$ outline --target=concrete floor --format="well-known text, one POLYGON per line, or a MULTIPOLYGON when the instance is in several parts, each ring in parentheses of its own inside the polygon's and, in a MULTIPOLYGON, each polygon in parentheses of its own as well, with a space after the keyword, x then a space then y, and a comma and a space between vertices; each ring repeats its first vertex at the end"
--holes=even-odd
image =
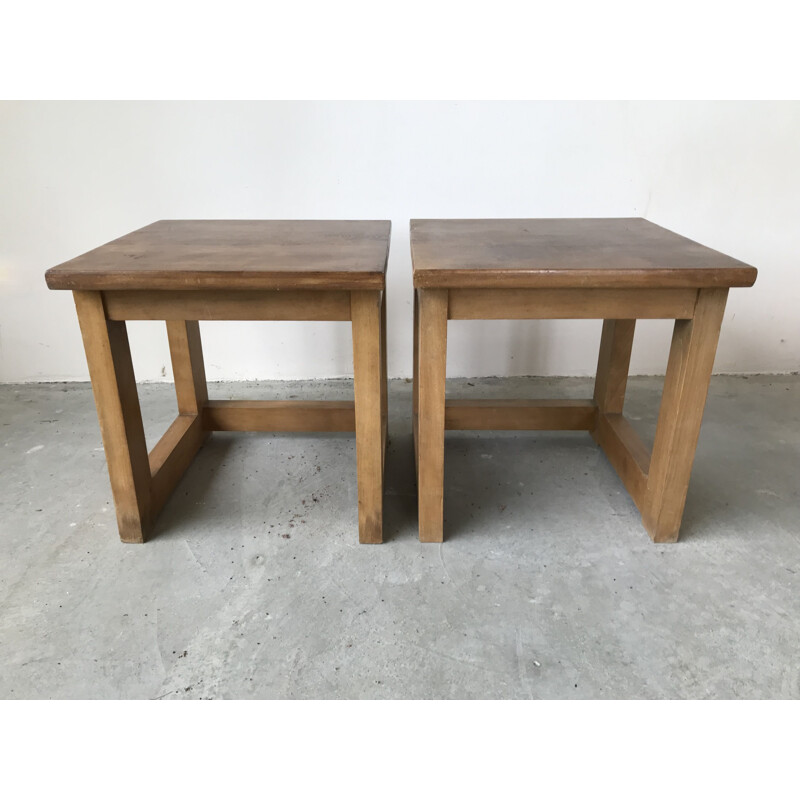
MULTIPOLYGON (((800 698, 800 376, 714 378, 679 544, 653 545, 619 480, 589 436, 582 433, 448 433, 446 446, 445 545, 422 545, 417 542, 408 382, 392 382, 384 546, 358 546, 354 445, 350 435, 213 434, 161 515, 154 540, 143 546, 119 543, 91 389, 85 384, 1 386, 0 398, 0 698, 800 698)), ((449 389, 461 396, 591 396, 591 382, 581 378, 453 381, 449 389)), ((347 397, 350 383, 214 384, 214 397, 347 397)), ((626 410, 646 439, 652 435, 661 382, 653 378, 632 378, 626 410)), ((150 446, 176 413, 170 385, 140 386, 150 446)))

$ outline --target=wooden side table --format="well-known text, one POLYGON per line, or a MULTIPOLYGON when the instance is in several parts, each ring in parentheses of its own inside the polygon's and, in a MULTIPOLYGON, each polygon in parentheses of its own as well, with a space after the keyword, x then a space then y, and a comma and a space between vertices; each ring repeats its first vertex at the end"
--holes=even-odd
POLYGON ((45 275, 49 288, 73 290, 100 423, 121 538, 124 542, 144 542, 159 512, 210 431, 356 431, 359 537, 362 543, 382 542, 383 465, 387 430, 386 326, 385 280, 390 234, 389 221, 236 221, 159 221, 49 270, 45 275), (208 399, 198 320, 339 320, 352 322, 355 402, 255 401, 212 401, 208 399), (126 329, 126 320, 166 320, 179 415, 148 456, 126 329))
POLYGON ((588 430, 603 449, 641 513, 646 528, 655 542, 677 541, 693 461, 729 287, 749 287, 756 281, 756 269, 642 219, 522 219, 514 220, 411 220, 411 243, 415 288, 413 425, 418 478, 419 534, 421 542, 443 541, 444 430, 588 430), (447 321, 454 319, 541 319, 604 318, 594 398, 580 401, 474 401, 445 399, 447 321), (650 454, 622 413, 636 319, 674 318, 675 324, 653 450, 650 454))

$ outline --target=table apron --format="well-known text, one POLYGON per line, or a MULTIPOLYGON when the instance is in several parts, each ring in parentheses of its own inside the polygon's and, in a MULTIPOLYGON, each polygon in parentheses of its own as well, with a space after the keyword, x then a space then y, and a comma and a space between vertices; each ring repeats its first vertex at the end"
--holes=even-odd
POLYGON ((633 289, 581 289, 448 289, 448 320, 489 319, 689 319, 693 317, 699 291, 693 288, 633 289))
POLYGON ((349 321, 351 317, 351 292, 343 290, 115 290, 102 292, 106 317, 110 320, 236 320, 349 321))

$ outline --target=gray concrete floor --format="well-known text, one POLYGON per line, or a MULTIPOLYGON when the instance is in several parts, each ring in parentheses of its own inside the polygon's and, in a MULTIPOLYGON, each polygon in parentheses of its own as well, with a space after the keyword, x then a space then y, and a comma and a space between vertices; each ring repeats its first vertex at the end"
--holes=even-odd
MULTIPOLYGON (((582 433, 448 433, 446 445, 446 541, 443 546, 417 543, 408 382, 393 381, 385 509, 385 545, 358 545, 354 441, 350 435, 213 434, 159 518, 155 538, 145 546, 119 543, 91 389, 85 384, 1 386, 0 395, 0 698, 799 698, 800 678, 800 377, 714 377, 679 544, 653 545, 621 483, 589 436, 582 433)), ((591 396, 591 381, 580 379, 454 380, 448 389, 461 396, 591 396)), ((213 384, 214 397, 347 397, 350 382, 213 384)), ((626 410, 647 440, 652 438, 661 380, 632 378, 626 410)), ((150 446, 176 413, 171 385, 140 386, 150 446)))

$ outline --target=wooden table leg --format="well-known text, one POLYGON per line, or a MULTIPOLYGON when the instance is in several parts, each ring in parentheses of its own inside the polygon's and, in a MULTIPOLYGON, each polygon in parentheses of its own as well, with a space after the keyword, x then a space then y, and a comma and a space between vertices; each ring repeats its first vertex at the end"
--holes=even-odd
POLYGON ((383 414, 381 320, 381 291, 353 291, 351 297, 352 334, 353 338, 355 413, 359 526, 359 539, 361 543, 380 543, 382 538, 383 472, 382 418, 383 414))
POLYGON ((418 404, 418 485, 419 537, 421 542, 443 542, 443 502, 446 358, 448 290, 434 289, 419 289, 418 294, 418 354, 417 380, 418 404))
POLYGON ((106 320, 101 292, 75 291, 74 296, 88 364, 104 446, 121 539, 125 542, 144 542, 151 526, 150 493, 150 467, 125 322, 106 320))
POLYGON ((168 320, 166 324, 179 414, 197 415, 208 402, 207 384, 205 374, 199 325, 198 321, 184 321, 168 320))
POLYGON ((419 390, 419 309, 418 292, 415 288, 413 303, 413 353, 412 376, 412 430, 414 453, 415 469, 418 478, 418 408, 419 404, 418 400, 419 390))
POLYGON ((381 429, 382 451, 382 469, 385 465, 386 448, 388 443, 388 376, 387 353, 387 323, 386 292, 383 290, 381 305, 381 329, 380 333, 381 339, 381 429))
POLYGON ((153 522, 201 447, 210 434, 210 430, 204 424, 204 411, 208 406, 207 386, 204 368, 199 326, 198 321, 168 320, 166 324, 168 335, 179 415, 150 454, 151 486, 151 513, 153 522))
POLYGON ((727 297, 727 289, 700 289, 693 319, 677 320, 674 329, 649 472, 642 521, 655 542, 677 542, 690 477, 727 297))
POLYGON ((622 414, 623 408, 636 321, 635 319, 606 319, 603 325, 594 392, 594 399, 598 407, 598 415, 606 413, 622 414))

